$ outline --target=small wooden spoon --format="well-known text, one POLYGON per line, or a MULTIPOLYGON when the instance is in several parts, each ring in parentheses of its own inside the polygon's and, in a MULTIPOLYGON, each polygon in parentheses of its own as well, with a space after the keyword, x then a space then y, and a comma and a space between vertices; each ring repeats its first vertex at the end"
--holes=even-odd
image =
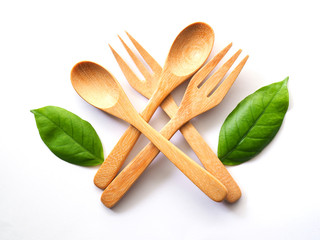
MULTIPOLYGON (((144 120, 148 122, 158 107, 168 94, 179 85, 193 75, 204 63, 210 54, 214 41, 214 32, 210 26, 201 22, 197 22, 186 27, 176 38, 171 47, 164 67, 159 77, 158 85, 141 115, 144 120)), ((134 127, 130 126, 122 136, 118 142, 99 169, 96 174, 94 180, 95 185, 104 190, 114 178, 118 172, 140 135, 140 132, 134 127)))
POLYGON ((208 196, 215 201, 221 201, 227 196, 227 190, 221 182, 191 159, 159 133, 150 126, 136 111, 120 85, 114 77, 104 68, 92 62, 80 62, 73 67, 71 74, 71 81, 74 88, 81 97, 90 104, 106 112, 124 120, 131 124, 141 132, 170 160, 196 185, 208 196))

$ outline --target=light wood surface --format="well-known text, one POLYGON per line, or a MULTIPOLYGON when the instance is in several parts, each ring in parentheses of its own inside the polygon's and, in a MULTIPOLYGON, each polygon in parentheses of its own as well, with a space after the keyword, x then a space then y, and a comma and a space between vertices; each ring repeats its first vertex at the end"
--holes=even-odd
MULTIPOLYGON (((221 162, 217 156, 191 123, 189 122, 181 127, 180 131, 199 159, 205 168, 222 182, 226 187, 228 191, 226 201, 232 203, 238 200, 241 196, 241 191, 239 187, 223 164, 221 162)), ((140 71, 143 75, 145 79, 141 80, 136 75, 115 50, 110 46, 111 49, 120 67, 126 78, 132 87, 147 98, 151 97, 159 79, 162 69, 161 67, 154 59, 130 34, 126 32, 129 38, 139 53, 151 69, 152 72, 148 70, 142 62, 137 56, 119 36, 119 38, 128 53, 140 71)), ((178 107, 173 98, 169 95, 163 102, 161 105, 162 109, 167 113, 170 118, 174 117, 178 111, 178 107)), ((157 150, 146 150, 146 155, 150 159, 156 156, 157 150)), ((121 176, 125 176, 128 180, 133 178, 122 173, 121 176)), ((137 177, 142 173, 141 169, 137 171, 137 177)), ((163 135, 166 136, 171 136, 171 133, 163 135)), ((127 189, 130 187, 120 187, 119 188, 127 189)), ((133 185, 134 180, 130 181, 133 185)), ((172 130, 172 135, 174 132, 173 127, 172 130)), ((141 155, 138 157, 144 159, 141 155)), ((231 45, 225 50, 228 50, 231 45)))
MULTIPOLYGON (((220 103, 234 82, 247 60, 246 56, 226 79, 222 82, 218 88, 208 98, 208 92, 210 93, 218 84, 223 78, 241 52, 241 49, 235 54, 207 80, 200 87, 198 86, 219 62, 229 49, 231 44, 218 54, 195 75, 191 80, 188 86, 185 94, 182 100, 181 105, 176 114, 160 132, 166 139, 170 139, 177 130, 184 124, 192 118, 210 109, 220 103)), ((102 195, 102 199, 105 204, 110 207, 114 206, 122 197, 130 187, 138 178, 144 170, 152 161, 159 151, 154 145, 150 143, 130 162, 109 185, 104 191, 102 195)), ((211 170, 222 179, 221 182, 235 194, 235 196, 231 195, 231 199, 235 199, 241 196, 241 192, 238 186, 221 162, 216 159, 215 163, 211 170)), ((200 148, 197 154, 204 154, 200 148)))
MULTIPOLYGON (((214 33, 211 27, 204 23, 199 22, 190 25, 183 30, 176 38, 171 47, 162 72, 159 77, 159 80, 145 109, 141 114, 144 120, 148 122, 158 107, 168 94, 179 85, 195 73, 204 63, 208 57, 212 49, 214 41, 214 33)), ((131 125, 125 132, 99 169, 95 175, 94 182, 96 186, 102 189, 106 188, 116 175, 133 147, 140 136, 140 132, 131 125)), ((146 76, 148 74, 146 70, 141 72, 146 76)))
MULTIPOLYGON (((90 104, 106 112, 124 120, 136 127, 140 131, 170 160, 200 189, 209 197, 215 201, 221 201, 227 196, 227 190, 223 184, 211 174, 192 160, 163 136, 151 127, 139 114, 132 105, 117 80, 105 69, 97 64, 90 62, 80 62, 74 66, 71 72, 71 81, 74 88, 81 97, 90 104)), ((110 207, 109 201, 102 196, 101 201, 108 207, 110 207)))

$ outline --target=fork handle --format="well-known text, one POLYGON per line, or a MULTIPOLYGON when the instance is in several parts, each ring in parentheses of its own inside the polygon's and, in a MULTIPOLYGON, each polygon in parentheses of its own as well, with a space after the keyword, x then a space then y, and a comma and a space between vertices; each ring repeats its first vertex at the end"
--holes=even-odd
POLYGON ((141 133, 137 129, 130 125, 124 133, 119 140, 116 145, 102 164, 98 170, 94 178, 94 184, 101 189, 105 189, 115 177, 119 171, 130 152, 134 146, 139 137, 141 133))
MULTIPOLYGON (((143 150, 141 155, 137 156, 145 156, 147 160, 146 162, 144 158, 139 158, 137 162, 142 163, 144 167, 147 167, 151 162, 154 157, 158 154, 159 150, 178 168, 201 190, 214 201, 222 201, 227 196, 227 190, 223 184, 211 174, 191 159, 168 140, 178 128, 175 127, 177 123, 176 119, 170 120, 163 130, 159 133, 155 130, 138 115, 134 125, 153 143, 149 143, 144 149, 148 148, 152 151, 143 150), (175 131, 169 129, 175 129, 175 131)), ((104 191, 101 197, 101 201, 108 207, 113 207, 116 202, 120 199, 123 194, 117 194, 120 192, 124 193, 128 189, 118 187, 114 182, 120 182, 116 180, 121 175, 122 171, 111 183, 104 191)), ((132 164, 128 171, 134 176, 137 176, 137 173, 141 173, 145 168, 141 171, 132 164)), ((134 181, 132 182, 129 175, 128 178, 122 178, 123 182, 125 182, 127 186, 131 186, 134 181)), ((131 161, 135 163, 135 160, 131 161)), ((134 177, 133 179, 138 179, 134 177)), ((124 168, 128 169, 128 167, 124 168)))
MULTIPOLYGON (((221 181, 224 184, 228 191, 226 201, 232 203, 238 200, 241 196, 241 191, 238 185, 226 168, 217 156, 192 124, 189 122, 180 128, 180 131, 203 165, 206 169, 208 171, 221 181)), ((161 105, 162 109, 166 112, 171 119, 175 116, 179 108, 170 94, 161 105)))
POLYGON ((183 126, 180 131, 199 159, 208 172, 209 172, 225 185, 224 186, 228 189, 228 193, 225 200, 231 203, 235 202, 240 199, 241 195, 241 191, 238 185, 229 172, 217 156, 206 142, 192 124, 189 122, 183 126))

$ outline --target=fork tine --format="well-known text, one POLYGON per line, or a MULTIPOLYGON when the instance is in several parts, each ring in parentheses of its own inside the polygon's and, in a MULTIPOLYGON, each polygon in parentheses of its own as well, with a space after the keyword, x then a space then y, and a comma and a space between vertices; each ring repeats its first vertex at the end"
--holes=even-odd
POLYGON ((207 80, 205 81, 201 87, 202 88, 204 89, 206 95, 208 96, 212 91, 218 84, 223 78, 229 70, 240 54, 242 50, 240 49, 226 62, 207 80))
POLYGON ((226 54, 228 52, 232 45, 232 43, 230 43, 230 44, 217 54, 215 55, 213 59, 212 59, 203 67, 196 73, 190 81, 190 83, 194 84, 197 86, 199 86, 201 82, 203 82, 206 77, 217 65, 226 54))
POLYGON ((153 76, 152 75, 151 73, 141 61, 133 52, 123 40, 120 36, 118 36, 123 45, 130 56, 139 70, 145 78, 145 79, 149 79, 153 76))
POLYGON ((225 96, 229 90, 240 73, 246 62, 249 57, 248 54, 236 67, 230 74, 220 85, 209 98, 209 101, 213 96, 214 98, 214 104, 216 105, 220 103, 225 96))
POLYGON ((139 84, 142 84, 142 82, 136 75, 132 70, 120 56, 111 46, 109 43, 109 46, 118 64, 126 78, 130 85, 135 89, 139 89, 139 84))
POLYGON ((160 75, 162 68, 158 63, 143 47, 127 32, 126 33, 127 35, 137 50, 146 62, 150 67, 155 74, 160 75))

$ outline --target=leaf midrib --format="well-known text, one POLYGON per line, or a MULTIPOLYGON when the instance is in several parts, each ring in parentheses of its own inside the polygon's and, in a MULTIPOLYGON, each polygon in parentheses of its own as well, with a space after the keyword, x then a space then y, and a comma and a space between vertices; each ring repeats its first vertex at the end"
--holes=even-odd
MULTIPOLYGON (((220 158, 220 160, 224 160, 225 159, 241 144, 244 139, 256 124, 269 106, 273 100, 278 94, 280 92, 284 85, 284 82, 281 87, 279 89, 274 95, 264 109, 260 114, 258 118, 256 119, 252 125, 241 138, 239 142, 230 150, 229 150, 227 154, 220 158)), ((250 111, 251 111, 251 107, 250 106, 250 111)), ((253 97, 252 100, 250 101, 253 101, 253 97)), ((238 126, 237 128, 239 129, 238 126)), ((251 106, 253 105, 249 105, 251 106)))
MULTIPOLYGON (((100 161, 100 158, 96 158, 98 157, 94 155, 91 151, 86 148, 76 140, 62 128, 55 122, 49 118, 45 115, 39 112, 36 113, 43 116, 56 126, 62 131, 71 139, 81 147, 84 151, 85 153, 85 151, 89 153, 90 155, 94 157, 94 159, 99 159, 100 161)), ((83 132, 83 126, 81 123, 81 127, 82 131, 83 132)), ((59 122, 60 120, 60 115, 59 117, 59 122)), ((82 134, 82 139, 83 137, 83 133, 82 134)), ((72 123, 72 118, 71 121, 72 123)), ((73 132, 73 129, 72 130, 73 132)))

